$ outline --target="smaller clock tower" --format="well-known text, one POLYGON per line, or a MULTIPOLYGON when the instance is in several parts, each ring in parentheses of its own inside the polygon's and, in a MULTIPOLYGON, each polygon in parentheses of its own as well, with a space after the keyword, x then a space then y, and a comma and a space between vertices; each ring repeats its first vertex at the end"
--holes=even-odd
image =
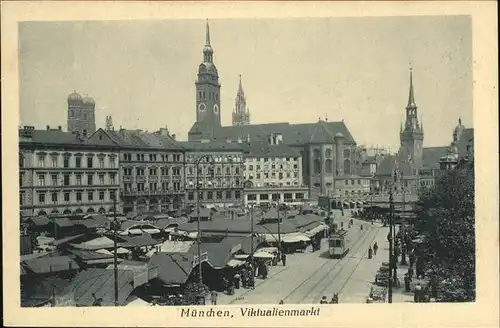
POLYGON ((421 169, 423 162, 423 140, 424 138, 423 127, 418 119, 418 109, 415 102, 414 94, 412 70, 410 67, 410 82, 408 103, 406 107, 406 118, 404 126, 401 127, 400 134, 400 152, 401 160, 411 163, 414 169, 421 169))
POLYGON ((195 82, 196 90, 196 122, 199 130, 202 128, 207 131, 202 131, 204 135, 211 134, 213 138, 213 133, 221 126, 220 97, 220 86, 218 72, 213 60, 213 51, 210 40, 210 34, 209 25, 207 19, 206 30, 206 40, 203 52, 203 62, 199 65, 197 77, 197 81, 195 82))

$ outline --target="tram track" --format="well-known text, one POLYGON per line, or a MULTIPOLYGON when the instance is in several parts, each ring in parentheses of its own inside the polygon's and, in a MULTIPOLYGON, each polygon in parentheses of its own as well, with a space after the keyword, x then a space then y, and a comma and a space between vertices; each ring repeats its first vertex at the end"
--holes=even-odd
POLYGON ((331 259, 328 260, 322 265, 312 274, 305 279, 288 294, 283 299, 284 302, 291 301, 290 303, 299 304, 301 303, 310 296, 312 292, 327 281, 329 282, 325 287, 321 287, 320 293, 327 289, 332 281, 334 281, 342 270, 342 265, 332 279, 325 280, 332 272, 342 264, 348 263, 352 257, 368 239, 371 235, 374 229, 370 229, 369 231, 365 231, 354 243, 350 249, 347 255, 335 262, 331 259), (311 281, 316 281, 312 286, 308 285, 311 281))
MULTIPOLYGON (((335 289, 336 293, 340 296, 341 293, 351 278, 352 276, 359 266, 364 257, 365 252, 362 252, 357 260, 358 261, 348 261, 337 273, 333 278, 329 280, 325 287, 315 296, 314 301, 319 302, 322 296, 329 287, 331 287, 333 282, 338 279, 341 273, 347 272, 348 274, 346 278, 342 280, 343 282, 339 289, 335 289), (351 267, 350 263, 354 264, 354 268, 349 270, 345 270, 349 267, 351 267)), ((371 245, 378 235, 379 228, 374 228, 369 232, 375 232, 374 236, 372 236, 371 240, 369 245, 371 245)), ((367 235, 359 246, 358 249, 369 239, 367 235)), ((350 260, 357 258, 353 256, 350 260)))

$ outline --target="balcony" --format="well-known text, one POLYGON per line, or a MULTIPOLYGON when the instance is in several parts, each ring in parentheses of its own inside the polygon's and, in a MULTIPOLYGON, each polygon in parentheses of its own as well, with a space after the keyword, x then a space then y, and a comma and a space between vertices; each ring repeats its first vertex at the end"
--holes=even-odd
POLYGON ((139 190, 127 190, 121 191, 121 195, 124 196, 137 197, 142 196, 146 197, 153 196, 171 195, 176 194, 182 194, 186 191, 183 189, 175 190, 171 188, 167 190, 164 189, 150 190, 137 191, 139 190))

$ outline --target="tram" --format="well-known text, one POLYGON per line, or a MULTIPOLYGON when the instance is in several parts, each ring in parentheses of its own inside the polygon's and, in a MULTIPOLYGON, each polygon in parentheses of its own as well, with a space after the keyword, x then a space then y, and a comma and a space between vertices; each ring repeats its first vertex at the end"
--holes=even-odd
POLYGON ((329 257, 332 258, 341 258, 345 256, 349 251, 348 243, 347 242, 346 238, 347 230, 340 229, 340 230, 334 233, 330 236, 328 240, 329 248, 329 257))

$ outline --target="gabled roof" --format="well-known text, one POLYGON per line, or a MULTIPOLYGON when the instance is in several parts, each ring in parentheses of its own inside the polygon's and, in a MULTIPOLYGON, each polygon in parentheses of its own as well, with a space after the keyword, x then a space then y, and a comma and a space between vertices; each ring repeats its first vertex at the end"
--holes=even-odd
POLYGON ((31 271, 36 274, 54 273, 64 271, 74 270, 78 270, 79 268, 78 264, 74 260, 67 256, 55 256, 51 257, 43 257, 24 261, 24 265, 31 271))
POLYGON ((139 148, 143 149, 145 148, 165 150, 183 150, 182 146, 170 136, 157 133, 153 133, 135 130, 130 130, 122 129, 118 131, 104 131, 110 138, 112 140, 121 147, 126 148, 139 148))
MULTIPOLYGON (((33 145, 58 146, 68 146, 85 148, 87 147, 91 148, 98 147, 113 147, 117 146, 109 142, 109 140, 96 138, 88 138, 80 137, 76 134, 59 130, 25 130, 19 129, 19 141, 20 145, 33 145)), ((95 132, 92 136, 96 134, 95 132)))
POLYGON ((158 279, 162 282, 166 284, 184 284, 187 280, 193 269, 192 261, 193 257, 192 254, 176 254, 158 253, 153 255, 149 262, 149 267, 158 267, 158 279))
POLYGON ((320 120, 316 124, 309 140, 309 143, 320 144, 330 144, 334 142, 334 138, 324 121, 320 120))
MULTIPOLYGON (((245 141, 250 137, 250 142, 267 141, 270 134, 274 133, 283 135, 283 143, 290 145, 302 145, 308 143, 315 128, 318 123, 291 124, 289 123, 269 123, 265 124, 254 124, 222 127, 217 136, 217 140, 220 141, 230 140, 234 143, 239 138, 245 141)), ((332 136, 340 132, 345 138, 343 143, 350 144, 355 144, 355 141, 344 122, 323 122, 332 136)))
MULTIPOLYGON (((63 295, 71 295, 77 306, 92 306, 94 301, 93 293, 97 299, 102 299, 101 306, 114 306, 114 270, 100 269, 95 269, 93 268, 79 273, 64 290, 63 295)), ((125 301, 133 290, 133 282, 134 274, 132 271, 124 270, 118 270, 118 301, 119 305, 123 305, 125 301)))
POLYGON ((388 155, 382 161, 378 166, 376 171, 375 176, 392 176, 396 167, 398 168, 403 175, 407 177, 409 176, 413 176, 413 170, 411 164, 406 161, 402 161, 398 156, 388 155))
POLYGON ((439 163, 439 159, 444 156, 448 154, 449 147, 425 147, 427 148, 423 148, 423 167, 426 168, 432 168, 437 169, 440 167, 439 163))
POLYGON ((189 141, 185 142, 178 142, 186 151, 231 151, 240 152, 247 148, 245 144, 234 143, 220 142, 194 142, 189 141))

